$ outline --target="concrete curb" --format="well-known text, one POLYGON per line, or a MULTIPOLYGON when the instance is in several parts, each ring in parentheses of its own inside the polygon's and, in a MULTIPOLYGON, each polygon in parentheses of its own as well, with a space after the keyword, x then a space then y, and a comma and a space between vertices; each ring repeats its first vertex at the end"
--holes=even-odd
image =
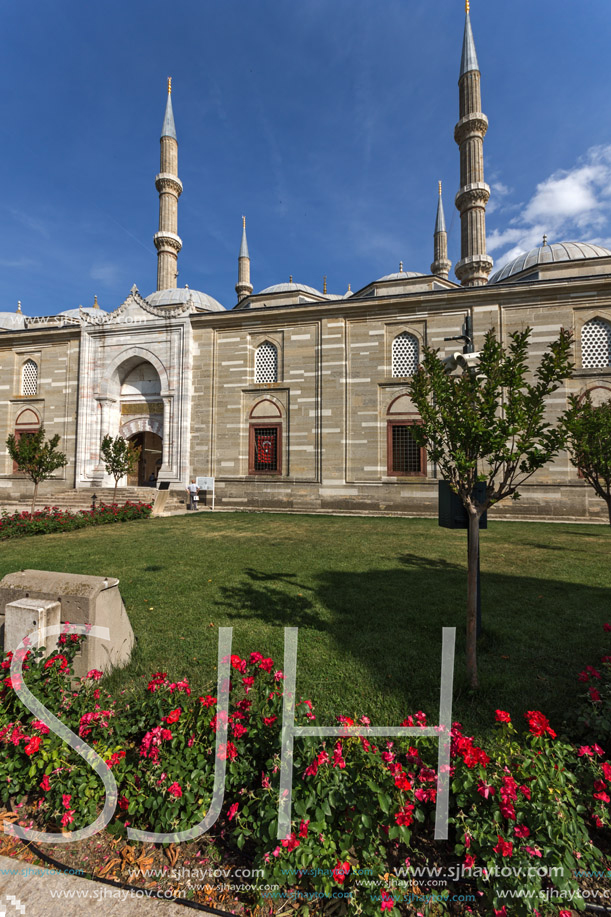
POLYGON ((7 917, 81 917, 86 913, 88 917, 125 917, 130 914, 139 917, 188 917, 191 913, 211 914, 212 912, 192 909, 175 903, 172 898, 168 900, 148 898, 144 895, 83 878, 58 872, 43 865, 38 866, 0 855, 0 913, 5 913, 7 917))

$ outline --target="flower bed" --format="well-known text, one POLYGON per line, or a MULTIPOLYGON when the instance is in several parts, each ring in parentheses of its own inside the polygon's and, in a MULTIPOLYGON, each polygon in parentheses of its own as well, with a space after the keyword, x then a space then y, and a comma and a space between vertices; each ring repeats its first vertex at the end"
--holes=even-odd
MULTIPOLYGON (((453 723, 451 755, 451 843, 436 845, 454 876, 435 903, 409 910, 417 884, 411 869, 425 863, 432 844, 437 787, 437 740, 430 737, 376 741, 349 733, 352 717, 336 718, 346 734, 334 738, 296 737, 294 745, 291 832, 284 840, 277 840, 283 688, 284 677, 272 660, 255 651, 246 659, 233 655, 227 742, 220 748, 227 770, 221 819, 213 830, 227 851, 235 851, 263 875, 253 881, 250 901, 273 906, 288 898, 304 901, 304 913, 312 913, 325 901, 342 895, 356 914, 448 913, 451 890, 477 892, 477 913, 501 915, 571 914, 561 903, 578 892, 577 871, 595 869, 601 857, 588 832, 609 825, 611 767, 599 745, 576 747, 559 739, 542 712, 528 711, 524 735, 519 733, 506 711, 497 710, 495 735, 482 747, 453 723)), ((172 682, 164 671, 153 674, 142 697, 115 699, 98 685, 102 673, 92 670, 75 691, 70 666, 82 638, 64 633, 59 651, 45 660, 39 651, 27 655, 24 666, 28 688, 106 761, 118 784, 118 806, 109 830, 123 835, 128 827, 171 833, 195 827, 210 808, 214 779, 218 700, 213 695, 193 696, 187 680, 172 682)), ((33 821, 47 830, 73 830, 93 823, 104 803, 104 788, 96 773, 41 721, 26 713, 13 688, 6 658, 0 690, 0 801, 26 801, 33 821)), ((317 718, 309 699, 296 704, 296 725, 311 725, 317 718)), ((421 711, 405 719, 404 726, 425 727, 427 718, 421 711)), ((367 717, 356 722, 368 727, 367 717)))
POLYGON ((34 535, 71 531, 89 526, 128 521, 149 517, 152 511, 152 504, 128 502, 124 504, 103 504, 91 510, 81 510, 75 513, 55 507, 47 507, 34 513, 24 512, 9 515, 4 511, 0 517, 0 539, 4 539, 34 535))

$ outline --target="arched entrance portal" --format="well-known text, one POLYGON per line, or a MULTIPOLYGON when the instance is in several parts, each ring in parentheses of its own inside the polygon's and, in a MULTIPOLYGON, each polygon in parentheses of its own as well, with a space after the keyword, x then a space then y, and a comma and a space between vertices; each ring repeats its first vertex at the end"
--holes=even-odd
POLYGON ((129 438, 130 442, 140 448, 140 456, 138 464, 133 474, 128 477, 128 486, 155 486, 158 474, 162 464, 162 440, 160 436, 153 432, 147 430, 135 434, 129 438))

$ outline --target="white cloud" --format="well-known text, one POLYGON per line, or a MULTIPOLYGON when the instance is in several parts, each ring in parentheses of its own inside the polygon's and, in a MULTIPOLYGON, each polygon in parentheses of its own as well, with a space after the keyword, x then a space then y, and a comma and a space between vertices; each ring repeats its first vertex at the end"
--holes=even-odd
MULTIPOLYGON (((503 253, 495 258, 495 269, 500 268, 511 259, 541 243, 544 232, 548 237, 550 242, 574 239, 595 242, 607 235, 611 226, 611 146, 592 147, 571 169, 557 171, 538 184, 532 197, 509 222, 505 227, 493 231, 488 238, 488 249, 492 252, 500 249, 503 253)), ((498 181, 493 188, 499 195, 499 185, 504 191, 505 187, 498 181)))
POLYGON ((93 280, 96 280, 108 285, 111 286, 117 283, 121 276, 120 268, 116 265, 111 263, 103 263, 92 266, 90 275, 93 280))

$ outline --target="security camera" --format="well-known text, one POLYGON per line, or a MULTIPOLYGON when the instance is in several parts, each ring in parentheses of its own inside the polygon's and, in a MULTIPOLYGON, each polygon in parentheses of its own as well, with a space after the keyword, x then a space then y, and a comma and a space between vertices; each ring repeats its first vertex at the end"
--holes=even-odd
POLYGON ((450 374, 454 372, 458 367, 457 357, 463 354, 455 353, 451 355, 446 357, 442 361, 444 365, 444 370, 446 374, 450 374))
POLYGON ((459 367, 463 370, 471 370, 477 368, 480 358, 480 351, 475 353, 469 353, 465 354, 461 353, 455 354, 454 356, 459 367))

